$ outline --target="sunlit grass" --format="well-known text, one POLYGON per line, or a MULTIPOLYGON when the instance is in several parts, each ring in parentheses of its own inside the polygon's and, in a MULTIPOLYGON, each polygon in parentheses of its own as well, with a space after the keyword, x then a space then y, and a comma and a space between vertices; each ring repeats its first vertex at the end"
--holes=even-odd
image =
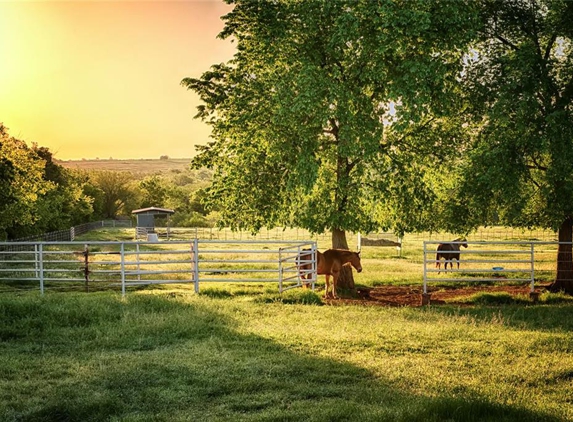
POLYGON ((313 292, 298 290, 281 295, 246 284, 223 290, 210 285, 198 296, 176 286, 140 290, 122 298, 117 293, 25 295, 0 294, 0 420, 46 421, 65 420, 98 421, 187 421, 191 420, 300 421, 573 421, 573 404, 569 398, 573 373, 573 328, 572 303, 459 307, 393 308, 353 306, 321 306, 313 292))
MULTIPOLYGON (((10 286, 0 291, 0 420, 5 421, 193 421, 520 421, 573 421, 573 405, 570 394, 573 377, 573 298, 544 292, 534 306, 529 297, 482 293, 454 301, 466 303, 414 308, 388 308, 327 303, 320 300, 325 277, 319 277, 318 291, 296 289, 279 294, 276 282, 231 282, 233 269, 254 269, 250 263, 220 268, 230 273, 227 281, 201 283, 198 295, 192 283, 130 287, 128 295, 122 298, 116 285, 116 291, 54 294, 64 289, 48 288, 44 296, 10 286)), ((422 238, 405 239, 401 252, 392 247, 363 247, 363 272, 354 276, 357 286, 422 285, 423 247, 422 238)), ((133 240, 134 229, 105 229, 91 232, 83 240, 133 240)), ((144 247, 153 252, 176 246, 162 243, 144 247)), ((328 248, 328 237, 319 239, 319 249, 328 248)), ((455 286, 476 285, 469 277, 455 286)), ((233 260, 245 259, 249 254, 234 253, 233 260)), ((153 260, 162 260, 162 254, 149 254, 153 260)), ((108 246, 97 246, 94 250, 107 252, 108 246)), ((223 243, 217 248, 237 248, 223 243)), ((113 259, 113 255, 102 255, 101 259, 113 259)))

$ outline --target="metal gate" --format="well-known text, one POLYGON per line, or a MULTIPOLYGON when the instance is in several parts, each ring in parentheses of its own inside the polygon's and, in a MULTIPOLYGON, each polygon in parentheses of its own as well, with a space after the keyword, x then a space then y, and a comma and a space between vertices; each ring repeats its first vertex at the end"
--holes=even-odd
POLYGON ((284 247, 279 250, 279 293, 297 287, 310 286, 314 292, 317 277, 317 246, 315 241, 308 245, 295 245, 284 247))

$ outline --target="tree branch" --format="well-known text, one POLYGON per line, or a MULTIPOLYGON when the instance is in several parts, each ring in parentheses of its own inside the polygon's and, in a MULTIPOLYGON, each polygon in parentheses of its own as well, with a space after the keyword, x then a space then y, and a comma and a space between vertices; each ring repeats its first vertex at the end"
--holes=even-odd
POLYGON ((557 33, 553 33, 546 47, 545 52, 543 57, 545 61, 547 61, 549 57, 550 53, 554 43, 555 43, 557 37, 557 33))
POLYGON ((395 142, 393 143, 400 143, 400 144, 404 141, 407 136, 410 136, 424 129, 434 121, 438 118, 434 116, 430 119, 421 125, 416 127, 414 130, 409 133, 407 132, 400 138, 395 142))
POLYGON ((494 34, 494 37, 500 41, 505 45, 513 49, 514 51, 518 51, 519 49, 517 46, 506 39, 502 36, 498 34, 494 34))
POLYGON ((531 156, 530 158, 533 163, 533 165, 526 164, 528 165, 525 166, 529 169, 531 169, 543 171, 547 171, 548 169, 548 167, 542 165, 537 161, 535 157, 531 156))

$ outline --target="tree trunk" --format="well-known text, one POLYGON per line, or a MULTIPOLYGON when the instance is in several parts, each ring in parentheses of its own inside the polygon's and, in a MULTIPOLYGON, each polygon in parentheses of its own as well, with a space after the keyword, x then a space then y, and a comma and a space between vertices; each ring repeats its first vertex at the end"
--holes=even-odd
MULTIPOLYGON (((338 288, 346 290, 355 290, 355 285, 353 277, 352 267, 349 265, 342 267, 338 280, 337 285, 338 288)), ((345 232, 344 230, 336 229, 332 229, 332 247, 336 249, 342 249, 349 250, 345 232)))
POLYGON ((550 286, 549 290, 553 292, 563 291, 568 294, 573 294, 573 249, 572 245, 573 235, 573 217, 569 216, 564 221, 559 229, 558 236, 559 244, 557 258, 557 274, 555 282, 550 286))

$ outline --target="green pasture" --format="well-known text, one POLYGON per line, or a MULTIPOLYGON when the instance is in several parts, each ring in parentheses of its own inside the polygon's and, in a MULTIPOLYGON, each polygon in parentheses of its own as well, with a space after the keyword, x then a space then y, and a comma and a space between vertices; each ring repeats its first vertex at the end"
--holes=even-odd
POLYGON ((292 291, 283 295, 253 294, 251 288, 236 286, 233 294, 210 288, 197 295, 176 287, 161 286, 132 292, 124 298, 113 292, 49 294, 42 296, 33 293, 0 295, 0 421, 520 421, 573 421, 571 390, 573 383, 573 304, 569 301, 538 305, 485 305, 396 308, 353 306, 321 306, 317 295, 308 291, 292 291))

